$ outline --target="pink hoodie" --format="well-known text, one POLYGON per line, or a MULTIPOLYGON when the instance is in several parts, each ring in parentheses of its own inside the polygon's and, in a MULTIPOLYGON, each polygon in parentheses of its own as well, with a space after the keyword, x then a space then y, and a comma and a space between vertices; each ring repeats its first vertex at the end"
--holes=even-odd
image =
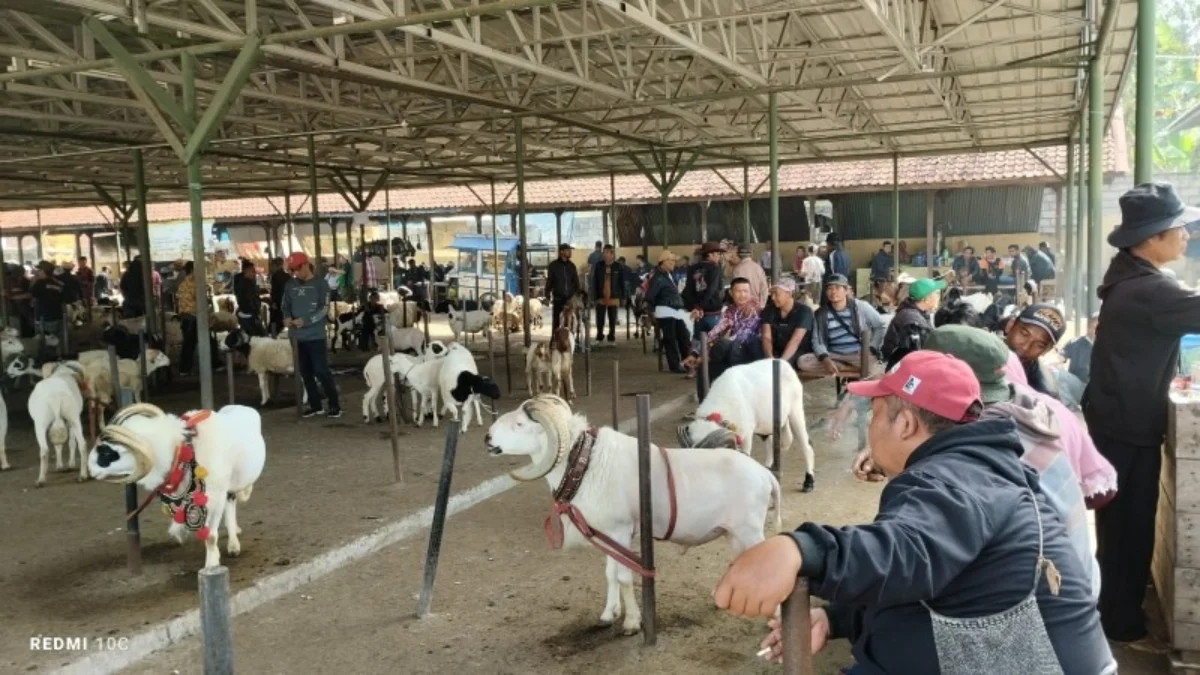
MULTIPOLYGON (((1062 445, 1079 480, 1080 486, 1089 509, 1097 509, 1107 503, 1115 496, 1117 489, 1117 475, 1110 462, 1098 452, 1082 421, 1063 404, 1051 396, 1038 392, 1034 393, 1047 404, 1061 422, 1060 427, 1062 445)), ((1028 386, 1026 375, 1017 355, 1010 351, 1006 367, 1005 377, 1011 383, 1017 383, 1028 386)))

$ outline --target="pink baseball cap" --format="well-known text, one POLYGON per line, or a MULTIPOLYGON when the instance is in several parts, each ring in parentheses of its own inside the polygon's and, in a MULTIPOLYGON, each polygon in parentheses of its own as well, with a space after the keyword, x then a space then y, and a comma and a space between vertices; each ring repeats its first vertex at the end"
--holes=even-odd
POLYGON ((869 398, 896 396, 919 408, 944 418, 960 422, 974 421, 982 409, 980 386, 970 366, 965 362, 943 353, 928 351, 916 351, 905 356, 891 372, 876 380, 849 383, 846 388, 853 394, 869 398))

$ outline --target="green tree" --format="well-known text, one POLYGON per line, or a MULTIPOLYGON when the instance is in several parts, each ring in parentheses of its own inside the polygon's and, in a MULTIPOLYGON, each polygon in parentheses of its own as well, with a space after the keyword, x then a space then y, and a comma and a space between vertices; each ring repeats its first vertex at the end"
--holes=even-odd
MULTIPOLYGON (((1179 173, 1200 171, 1200 127, 1163 133, 1176 118, 1200 105, 1200 4, 1192 0, 1160 0, 1157 4, 1155 79, 1154 104, 1155 111, 1154 172, 1179 173)), ((1128 139, 1134 140, 1136 72, 1131 70, 1123 98, 1128 139)), ((1130 142, 1131 163, 1134 143, 1130 142)))

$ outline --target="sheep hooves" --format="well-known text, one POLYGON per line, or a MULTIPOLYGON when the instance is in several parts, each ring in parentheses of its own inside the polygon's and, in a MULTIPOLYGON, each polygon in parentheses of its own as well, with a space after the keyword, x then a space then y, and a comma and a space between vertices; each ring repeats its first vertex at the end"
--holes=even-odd
POLYGON ((537 480, 550 473, 566 454, 569 431, 568 424, 570 410, 565 401, 555 395, 539 395, 523 404, 526 414, 543 428, 549 440, 550 451, 543 454, 540 460, 510 472, 510 476, 515 480, 525 482, 537 480))

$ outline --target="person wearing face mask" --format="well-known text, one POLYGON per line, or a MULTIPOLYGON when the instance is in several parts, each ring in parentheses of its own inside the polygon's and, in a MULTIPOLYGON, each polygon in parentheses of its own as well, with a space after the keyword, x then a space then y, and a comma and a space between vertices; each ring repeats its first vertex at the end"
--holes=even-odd
POLYGON ((1118 497, 1097 513, 1097 555, 1103 580, 1099 606, 1103 627, 1109 639, 1136 647, 1158 647, 1148 632, 1142 606, 1153 554, 1162 449, 1168 426, 1168 389, 1177 369, 1181 336, 1200 332, 1200 296, 1164 276, 1165 265, 1182 257, 1190 240, 1184 224, 1200 219, 1198 209, 1186 207, 1170 184, 1149 183, 1136 186, 1120 198, 1122 222, 1106 239, 1118 252, 1112 259, 1097 293, 1102 301, 1090 367, 1090 379, 1083 394, 1082 409, 1096 446, 1118 471, 1118 497))

